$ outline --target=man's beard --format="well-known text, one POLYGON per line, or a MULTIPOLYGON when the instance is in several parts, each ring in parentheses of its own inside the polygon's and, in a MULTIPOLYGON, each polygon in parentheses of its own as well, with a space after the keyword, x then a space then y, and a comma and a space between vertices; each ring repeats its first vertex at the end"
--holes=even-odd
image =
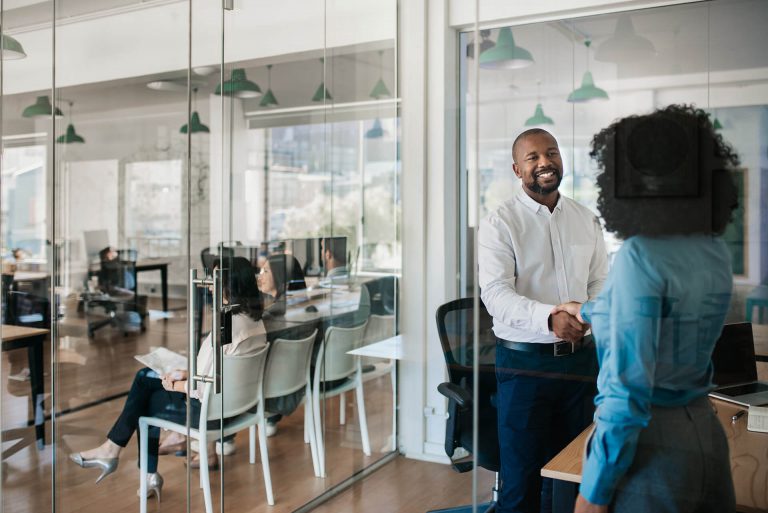
POLYGON ((555 184, 547 187, 544 187, 538 183, 538 179, 535 175, 530 182, 524 184, 528 189, 532 192, 536 194, 543 195, 547 195, 554 192, 558 189, 563 177, 561 172, 555 169, 551 169, 557 176, 557 180, 555 184))

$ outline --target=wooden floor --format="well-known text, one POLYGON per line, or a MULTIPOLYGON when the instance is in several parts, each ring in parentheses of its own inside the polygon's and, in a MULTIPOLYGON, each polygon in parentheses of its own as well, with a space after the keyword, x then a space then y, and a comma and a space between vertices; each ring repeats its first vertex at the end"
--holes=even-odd
MULTIPOLYGON (((53 425, 46 422, 48 445, 40 452, 31 444, 3 460, 2 512, 39 513, 50 511, 52 482, 55 488, 56 512, 115 513, 138 511, 138 468, 135 436, 121 457, 119 470, 96 486, 97 470, 79 468, 67 459, 67 454, 101 444, 123 405, 124 397, 104 400, 126 392, 139 365, 132 357, 161 345, 180 352, 186 347, 186 322, 183 304, 177 304, 174 318, 149 320, 146 333, 126 336, 111 327, 100 330, 92 341, 86 337, 83 318, 69 314, 62 322, 52 375, 50 344, 46 344, 45 368, 46 408, 51 409, 51 389, 55 386, 56 412, 64 412, 53 425)), ((365 383, 366 409, 373 453, 370 457, 363 456, 353 394, 348 394, 345 426, 338 423, 338 398, 326 401, 326 425, 327 477, 321 480, 313 475, 309 446, 303 443, 303 408, 280 422, 278 434, 267 441, 276 504, 273 508, 266 505, 261 464, 248 465, 247 433, 237 435, 237 453, 223 459, 223 471, 212 472, 215 505, 219 500, 223 473, 225 511, 279 513, 292 511, 387 454, 392 422, 392 398, 388 375, 365 383)), ((318 510, 323 511, 422 511, 471 502, 471 476, 455 474, 448 466, 398 458, 318 510)), ((162 456, 159 470, 166 480, 160 505, 151 499, 149 511, 186 512, 187 493, 190 489, 190 511, 204 511, 196 470, 188 476, 183 458, 162 456)), ((29 381, 14 381, 7 378, 27 366, 25 351, 2 352, 2 430, 24 427, 30 416, 29 381)), ((482 491, 490 490, 490 476, 483 474, 482 491)), ((4 434, 2 448, 7 451, 14 444, 4 434)), ((24 433, 31 442, 33 428, 25 428, 24 433)))

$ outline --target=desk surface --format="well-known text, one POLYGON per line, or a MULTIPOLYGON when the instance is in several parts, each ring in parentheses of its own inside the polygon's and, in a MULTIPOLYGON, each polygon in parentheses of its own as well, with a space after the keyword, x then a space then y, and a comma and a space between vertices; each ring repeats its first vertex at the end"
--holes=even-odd
MULTIPOLYGON (((768 434, 746 431, 747 415, 742 416, 735 423, 730 420, 741 408, 737 405, 716 399, 710 399, 723 426, 729 443, 731 466, 736 494, 737 504, 740 508, 751 509, 755 508, 761 511, 768 509, 768 489, 758 490, 751 483, 768 483, 768 454, 765 449, 768 445, 768 434)), ((540 470, 542 476, 575 483, 581 483, 582 461, 584 446, 592 427, 591 425, 540 470)))
POLYGON ((594 426, 590 425, 559 453, 542 468, 541 476, 576 483, 581 483, 582 460, 585 444, 594 426))
POLYGON ((393 337, 370 344, 348 352, 347 354, 371 357, 379 358, 400 360, 403 356, 402 349, 402 335, 398 335, 393 337))
POLYGON ((3 341, 8 341, 48 334, 50 330, 3 324, 0 333, 0 335, 3 341))

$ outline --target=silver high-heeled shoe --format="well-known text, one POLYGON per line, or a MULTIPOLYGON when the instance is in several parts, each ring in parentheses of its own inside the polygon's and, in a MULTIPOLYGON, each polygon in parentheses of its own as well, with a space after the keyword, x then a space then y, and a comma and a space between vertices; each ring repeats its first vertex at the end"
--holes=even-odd
POLYGON ((102 471, 99 477, 97 478, 96 483, 98 483, 104 478, 115 471, 118 468, 119 458, 96 458, 86 459, 79 453, 73 453, 69 455, 69 459, 78 465, 83 468, 98 468, 102 471))
MULTIPOLYGON (((155 472, 156 473, 147 473, 147 498, 151 497, 154 494, 159 505, 161 498, 161 493, 164 482, 163 478, 159 473, 155 472)), ((137 496, 141 497, 141 490, 140 487, 137 491, 137 496)))

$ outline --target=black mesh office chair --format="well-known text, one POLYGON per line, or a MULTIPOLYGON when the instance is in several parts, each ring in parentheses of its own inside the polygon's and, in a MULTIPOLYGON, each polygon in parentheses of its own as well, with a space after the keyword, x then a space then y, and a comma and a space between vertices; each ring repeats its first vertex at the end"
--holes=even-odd
MULTIPOLYGON (((474 298, 463 298, 446 303, 439 307, 436 314, 438 332, 448 371, 449 381, 438 385, 438 391, 449 399, 445 444, 446 455, 454 457, 456 448, 461 447, 477 458, 477 465, 498 474, 500 466, 495 398, 496 389, 495 362, 496 339, 492 331, 492 318, 480 301, 479 322, 476 330, 473 315, 474 298), (478 447, 474 448, 472 442, 474 380, 473 375, 473 339, 475 331, 479 334, 478 430, 478 447)), ((473 464, 471 457, 453 463, 453 468, 459 472, 472 471, 473 464)), ((478 511, 491 512, 495 510, 495 488, 494 501, 478 506, 478 511)), ((455 512, 472 511, 471 506, 439 510, 445 512, 455 512)))
POLYGON ((99 291, 94 293, 88 292, 83 295, 85 312, 87 321, 87 329, 89 338, 94 338, 96 330, 108 325, 119 327, 127 335, 130 331, 145 330, 145 318, 147 313, 145 296, 139 296, 137 292, 136 260, 137 256, 136 250, 119 250, 117 260, 102 260, 97 274, 99 286, 99 291), (98 308, 103 310, 107 317, 92 317, 93 312, 98 308))

